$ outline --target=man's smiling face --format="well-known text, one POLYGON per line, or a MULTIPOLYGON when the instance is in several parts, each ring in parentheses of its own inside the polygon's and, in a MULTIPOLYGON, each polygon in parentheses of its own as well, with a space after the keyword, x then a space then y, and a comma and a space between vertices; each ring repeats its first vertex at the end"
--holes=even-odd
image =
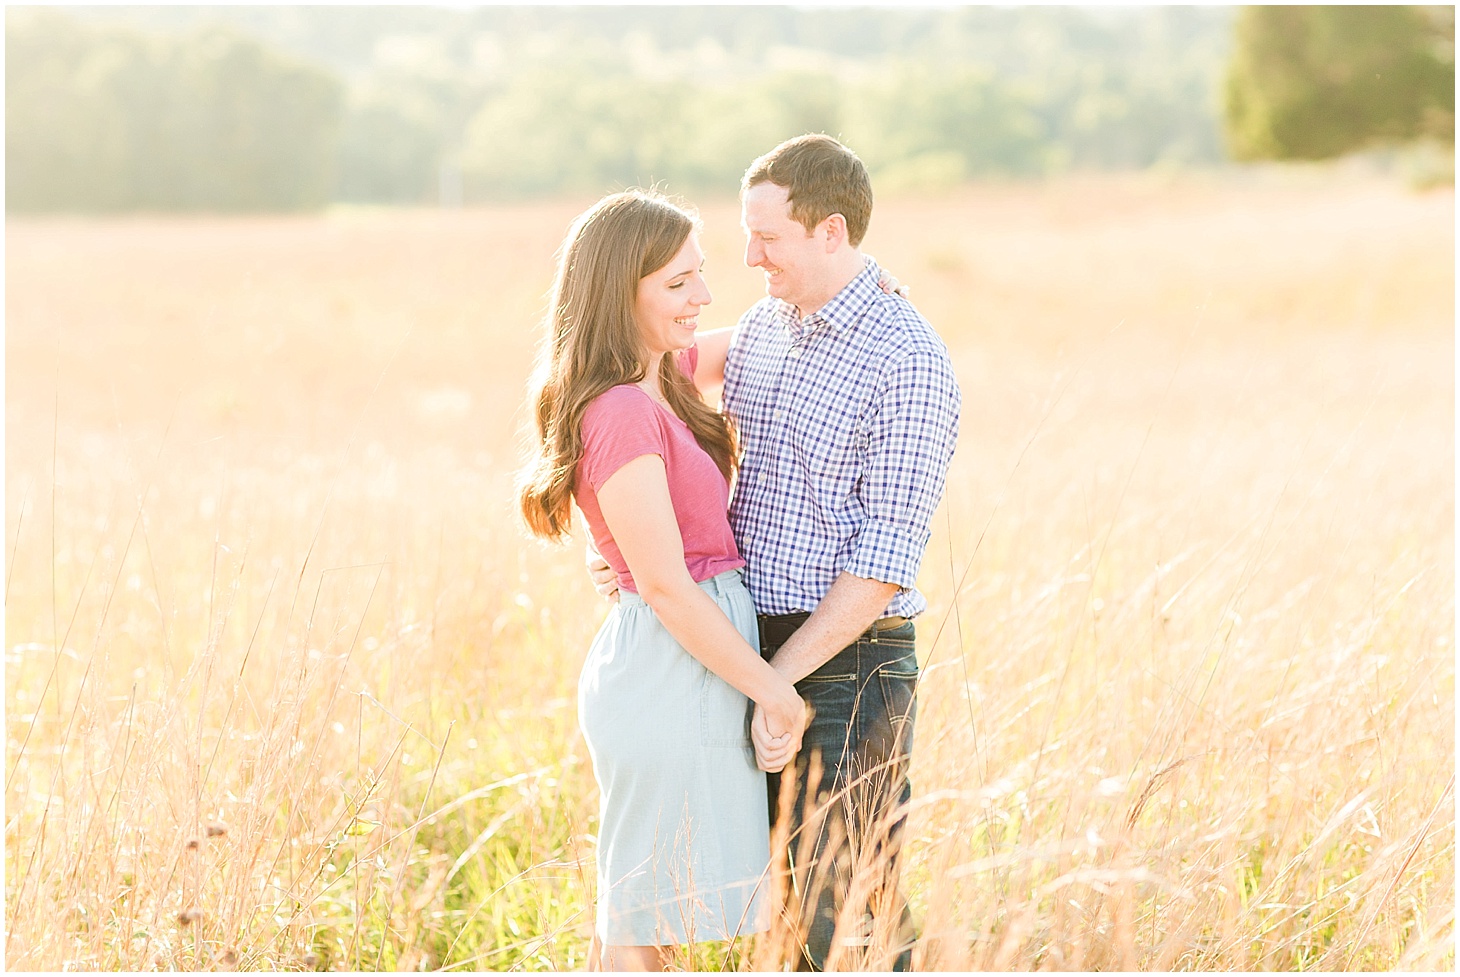
POLYGON ((767 294, 800 307, 803 315, 820 307, 831 296, 823 296, 829 256, 827 242, 821 224, 810 232, 791 216, 788 189, 767 181, 748 188, 742 196, 742 223, 747 237, 745 261, 748 266, 764 270, 767 294))

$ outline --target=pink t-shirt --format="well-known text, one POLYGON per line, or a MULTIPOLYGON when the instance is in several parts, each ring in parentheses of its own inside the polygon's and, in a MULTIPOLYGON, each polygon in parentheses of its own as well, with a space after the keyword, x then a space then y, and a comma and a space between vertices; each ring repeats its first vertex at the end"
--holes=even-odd
MULTIPOLYGON (((574 496, 586 519, 596 547, 616 573, 620 588, 638 593, 631 574, 604 521, 596 494, 606 481, 625 464, 645 454, 657 454, 664 460, 671 503, 682 539, 686 566, 692 578, 699 583, 727 570, 744 567, 727 518, 729 485, 711 457, 699 446, 688 426, 675 414, 655 402, 635 384, 623 384, 606 391, 589 405, 581 422, 584 453, 577 469, 574 496)), ((680 366, 692 374, 698 349, 692 348, 681 357, 680 366)))

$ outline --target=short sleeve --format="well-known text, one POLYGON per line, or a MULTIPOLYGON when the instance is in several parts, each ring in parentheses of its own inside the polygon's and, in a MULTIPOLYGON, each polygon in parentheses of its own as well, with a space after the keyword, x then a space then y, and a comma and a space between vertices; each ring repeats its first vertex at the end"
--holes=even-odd
POLYGON ((585 411, 582 424, 583 455, 579 471, 596 494, 609 478, 627 463, 642 455, 655 454, 663 457, 665 452, 664 435, 657 408, 642 392, 630 386, 624 385, 613 388, 596 398, 585 411))

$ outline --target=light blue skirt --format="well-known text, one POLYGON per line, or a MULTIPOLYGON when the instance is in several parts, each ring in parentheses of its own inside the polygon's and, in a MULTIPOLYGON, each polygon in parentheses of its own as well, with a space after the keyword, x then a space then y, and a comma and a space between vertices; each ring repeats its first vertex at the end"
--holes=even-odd
MULTIPOLYGON (((598 888, 596 933, 608 945, 668 945, 724 939, 764 930, 763 893, 768 886, 769 838, 765 775, 756 768, 748 733, 749 699, 703 666, 672 637, 640 596, 625 591, 594 639, 579 682, 579 715, 601 795, 597 859, 598 888)), ((755 610, 737 569, 700 583, 751 645, 759 650, 755 610)))

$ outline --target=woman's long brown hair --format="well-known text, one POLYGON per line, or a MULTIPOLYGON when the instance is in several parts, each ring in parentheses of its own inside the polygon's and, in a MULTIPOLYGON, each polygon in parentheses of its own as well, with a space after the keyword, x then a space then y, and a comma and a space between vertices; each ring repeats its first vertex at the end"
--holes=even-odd
MULTIPOLYGON (((530 392, 536 433, 532 459, 518 477, 519 506, 528 528, 537 536, 558 541, 570 535, 572 495, 576 472, 583 453, 581 426, 584 413, 595 398, 616 385, 639 382, 646 374, 648 355, 633 313, 640 279, 666 266, 698 224, 695 218, 656 193, 634 190, 607 196, 575 220, 560 250, 546 327, 530 392)), ((737 462, 734 435, 728 418, 706 405, 672 353, 661 359, 659 378, 664 397, 728 480, 737 462)))

